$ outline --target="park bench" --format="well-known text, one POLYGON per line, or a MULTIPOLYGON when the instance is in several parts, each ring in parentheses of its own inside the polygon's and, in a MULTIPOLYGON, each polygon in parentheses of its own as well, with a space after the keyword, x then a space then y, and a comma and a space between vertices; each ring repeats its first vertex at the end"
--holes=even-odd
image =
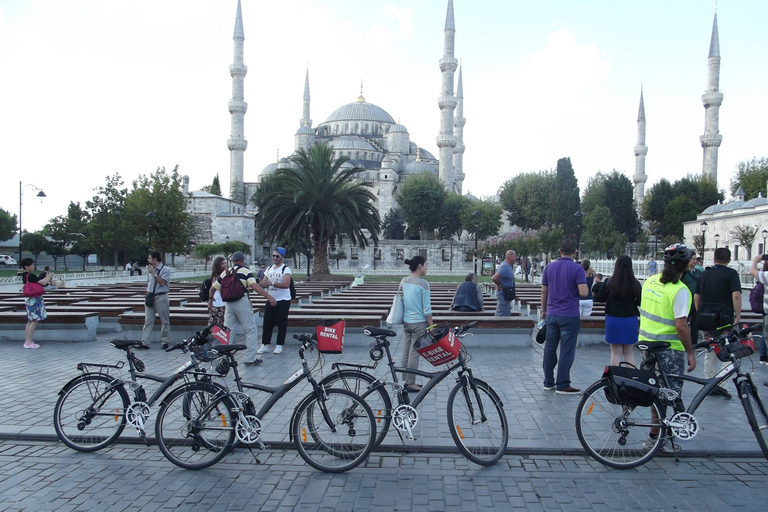
MULTIPOLYGON (((98 313, 92 312, 48 312, 48 319, 38 323, 35 333, 34 340, 43 342, 50 341, 95 341, 99 320, 98 313)), ((17 341, 24 341, 27 318, 25 311, 2 311, 0 315, 0 340, 17 341)))

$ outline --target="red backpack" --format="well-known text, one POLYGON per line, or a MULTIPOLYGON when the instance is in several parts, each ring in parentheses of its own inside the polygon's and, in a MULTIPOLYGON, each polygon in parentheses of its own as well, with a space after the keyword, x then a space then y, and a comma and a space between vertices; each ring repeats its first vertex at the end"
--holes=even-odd
POLYGON ((752 312, 759 313, 765 315, 766 313, 764 309, 764 298, 765 288, 763 284, 758 282, 753 288, 750 294, 749 299, 750 304, 752 312))
POLYGON ((224 302, 229 302, 236 301, 245 296, 246 291, 242 284, 238 275, 237 274, 237 269, 233 267, 232 269, 227 269, 225 277, 221 279, 220 288, 221 297, 224 302))

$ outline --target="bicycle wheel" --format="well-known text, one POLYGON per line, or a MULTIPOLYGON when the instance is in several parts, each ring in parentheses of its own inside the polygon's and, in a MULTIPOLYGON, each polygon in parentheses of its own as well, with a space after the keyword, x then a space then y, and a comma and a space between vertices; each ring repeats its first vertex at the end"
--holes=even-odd
POLYGON ((390 427, 392 418, 392 402, 384 386, 370 388, 378 380, 374 376, 364 372, 352 370, 342 370, 328 375, 322 382, 323 386, 345 389, 360 396, 370 407, 376 419, 377 435, 374 449, 382 443, 390 427))
POLYGON ((576 410, 575 426, 579 441, 586 451, 597 461, 609 467, 619 469, 628 469, 644 464, 652 458, 660 447, 664 436, 661 418, 663 418, 662 408, 656 399, 650 407, 633 407, 614 404, 609 401, 606 394, 609 388, 608 380, 600 380, 589 387, 581 398, 576 410), (659 433, 654 437, 650 437, 651 429, 659 433))
POLYGON ((230 397, 218 387, 203 383, 195 382, 176 389, 164 400, 158 412, 155 428, 156 438, 159 447, 166 458, 178 466, 187 469, 201 469, 211 466, 223 458, 234 445, 236 414, 232 411, 237 407, 230 397))
POLYGON ((58 437, 69 447, 80 452, 93 452, 105 447, 114 442, 122 433, 126 425, 124 413, 130 403, 130 399, 121 382, 106 375, 95 374, 93 375, 84 375, 68 383, 60 392, 54 411, 53 423, 58 437))
POLYGON ((373 412, 362 398, 347 390, 331 388, 326 390, 326 397, 322 399, 313 393, 304 398, 295 411, 291 427, 291 435, 301 457, 312 467, 325 472, 342 472, 353 468, 365 461, 374 446, 376 439, 376 426, 373 412))
POLYGON ((456 445, 465 457, 476 464, 487 466, 495 464, 503 455, 507 447, 508 439, 508 425, 502 402, 495 391, 484 381, 473 378, 477 392, 463 379, 455 386, 449 395, 447 413, 452 437, 456 445), (482 413, 480 408, 482 403, 482 413))
POLYGON ((740 385, 739 394, 749 423, 757 439, 759 445, 765 457, 768 458, 768 442, 766 438, 768 435, 768 412, 759 396, 756 386, 751 381, 742 381, 740 385))

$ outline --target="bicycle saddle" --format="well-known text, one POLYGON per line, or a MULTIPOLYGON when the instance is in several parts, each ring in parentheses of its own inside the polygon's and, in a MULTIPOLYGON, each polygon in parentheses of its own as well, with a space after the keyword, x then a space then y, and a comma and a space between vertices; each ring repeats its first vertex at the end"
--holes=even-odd
POLYGON ((367 336, 376 337, 381 337, 379 336, 388 337, 393 337, 397 335, 396 332, 388 329, 384 329, 371 326, 366 326, 363 331, 367 336))
POLYGON ((230 344, 226 345, 222 344, 217 344, 212 347, 212 349, 221 354, 226 354, 237 351, 245 350, 248 347, 244 344, 230 344))
POLYGON ((639 350, 648 350, 652 352, 665 349, 670 347, 670 343, 662 341, 645 341, 645 340, 637 343, 636 345, 639 350))
POLYGON ((142 340, 113 340, 109 343, 114 347, 119 349, 123 349, 125 350, 129 348, 142 346, 142 340))

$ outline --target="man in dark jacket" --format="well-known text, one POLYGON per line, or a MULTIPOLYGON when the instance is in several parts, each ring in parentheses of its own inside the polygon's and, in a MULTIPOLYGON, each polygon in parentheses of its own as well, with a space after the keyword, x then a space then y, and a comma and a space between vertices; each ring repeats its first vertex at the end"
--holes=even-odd
POLYGON ((477 283, 477 277, 473 272, 466 276, 465 281, 457 288, 452 302, 451 309, 459 311, 483 311, 483 295, 482 286, 477 283))

